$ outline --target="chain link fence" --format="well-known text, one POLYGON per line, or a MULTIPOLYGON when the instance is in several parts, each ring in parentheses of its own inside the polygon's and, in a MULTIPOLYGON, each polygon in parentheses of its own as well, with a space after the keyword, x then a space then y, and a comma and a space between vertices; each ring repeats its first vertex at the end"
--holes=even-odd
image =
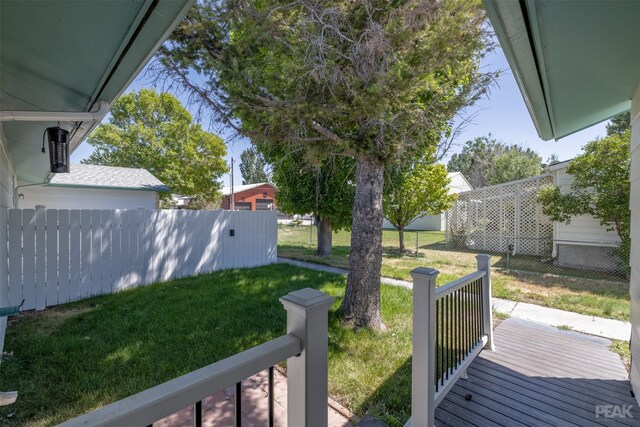
MULTIPOLYGON (((589 241, 580 242, 555 240, 548 238, 520 238, 508 237, 492 238, 488 235, 471 233, 466 235, 434 231, 404 231, 405 252, 400 252, 398 244, 398 232, 394 230, 384 230, 383 239, 383 255, 391 262, 416 258, 416 265, 428 262, 430 267, 440 269, 445 265, 455 265, 463 268, 475 266, 475 255, 484 253, 492 255, 492 266, 497 269, 529 272, 579 278, 584 278, 628 283, 629 266, 629 252, 605 242, 589 241)), ((279 245, 293 247, 314 253, 317 244, 316 227, 303 226, 293 224, 279 225, 279 245)), ((338 256, 346 256, 350 243, 350 233, 342 231, 333 235, 334 254, 338 256)))
POLYGON ((623 249, 606 242, 588 241, 564 241, 545 238, 514 238, 504 237, 500 239, 491 239, 487 242, 477 240, 471 235, 460 235, 448 234, 441 241, 421 246, 419 251, 432 251, 449 252, 454 258, 456 253, 461 254, 470 254, 487 253, 493 255, 494 259, 493 266, 499 269, 524 271, 575 277, 628 282, 629 268, 629 253, 623 249))

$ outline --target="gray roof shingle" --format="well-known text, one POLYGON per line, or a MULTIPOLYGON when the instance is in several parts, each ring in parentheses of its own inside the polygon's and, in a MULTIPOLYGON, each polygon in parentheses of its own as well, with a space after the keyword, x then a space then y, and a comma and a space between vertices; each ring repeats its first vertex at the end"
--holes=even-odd
POLYGON ((145 169, 141 169, 120 167, 97 165, 79 164, 71 164, 69 174, 54 174, 48 185, 53 186, 78 187, 95 187, 104 188, 131 189, 166 192, 169 188, 145 169))

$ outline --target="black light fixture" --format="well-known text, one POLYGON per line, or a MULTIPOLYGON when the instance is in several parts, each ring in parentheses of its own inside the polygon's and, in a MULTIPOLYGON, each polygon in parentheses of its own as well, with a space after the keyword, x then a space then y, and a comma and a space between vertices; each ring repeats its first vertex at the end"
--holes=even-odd
POLYGON ((52 173, 70 173, 69 164, 69 131, 59 127, 59 126, 47 128, 43 135, 43 140, 42 153, 45 153, 45 134, 48 138, 48 143, 50 163, 52 173))

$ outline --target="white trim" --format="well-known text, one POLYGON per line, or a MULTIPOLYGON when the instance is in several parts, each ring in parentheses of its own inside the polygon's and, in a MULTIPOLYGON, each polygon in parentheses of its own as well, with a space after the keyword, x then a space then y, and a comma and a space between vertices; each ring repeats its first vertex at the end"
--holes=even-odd
POLYGON ((47 122, 51 121, 72 122, 90 121, 99 122, 102 120, 109 110, 109 103, 105 101, 98 101, 99 108, 97 112, 59 112, 37 111, 0 111, 0 122, 9 121, 26 121, 47 122))
POLYGON ((475 189, 463 192, 457 194, 464 195, 470 193, 477 192, 481 190, 488 190, 502 188, 507 186, 539 180, 546 177, 553 177, 553 174, 542 174, 536 176, 525 178, 518 180, 510 181, 505 183, 488 186, 483 187, 479 187, 475 189))
POLYGON ((572 160, 574 160, 573 158, 568 160, 567 160, 556 163, 553 164, 548 167, 549 171, 554 172, 561 169, 565 169, 572 160))

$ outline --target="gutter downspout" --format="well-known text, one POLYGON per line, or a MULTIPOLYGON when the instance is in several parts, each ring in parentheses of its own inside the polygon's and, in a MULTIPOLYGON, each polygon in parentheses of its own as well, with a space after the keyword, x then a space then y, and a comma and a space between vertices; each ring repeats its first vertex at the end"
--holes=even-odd
POLYGON ((14 188, 14 207, 19 208, 18 204, 19 198, 20 193, 17 191, 23 188, 37 187, 41 187, 49 184, 51 178, 51 174, 49 173, 45 181, 41 183, 27 184, 21 185, 14 188))

